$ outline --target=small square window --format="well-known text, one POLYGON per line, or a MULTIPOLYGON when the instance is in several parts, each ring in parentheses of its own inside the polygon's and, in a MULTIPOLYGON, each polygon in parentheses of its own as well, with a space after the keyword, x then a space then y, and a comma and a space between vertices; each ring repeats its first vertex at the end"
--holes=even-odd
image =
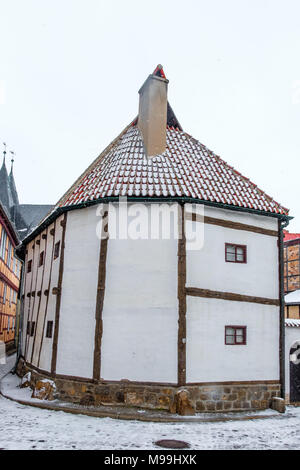
POLYGON ((58 258, 59 257, 60 245, 60 241, 56 243, 54 249, 54 259, 58 258))
POLYGON ((40 254, 39 259, 39 267, 43 265, 44 263, 44 252, 43 250, 40 254))
POLYGON ((246 326, 225 326, 225 344, 228 345, 246 345, 246 326))
POLYGON ((48 321, 47 324, 46 334, 46 338, 52 338, 53 325, 53 321, 48 321))
POLYGON ((247 261, 247 249, 246 245, 237 245, 233 244, 225 243, 225 261, 227 262, 240 263, 246 263, 247 261))
POLYGON ((32 270, 32 260, 29 260, 27 266, 27 273, 30 273, 32 270))

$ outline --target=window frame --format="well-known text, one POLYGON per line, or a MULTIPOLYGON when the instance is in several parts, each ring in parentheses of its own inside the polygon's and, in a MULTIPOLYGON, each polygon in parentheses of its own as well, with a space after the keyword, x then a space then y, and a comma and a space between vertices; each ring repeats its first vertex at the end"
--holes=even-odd
POLYGON ((225 243, 225 262, 233 263, 246 264, 247 262, 247 245, 244 245, 232 243, 225 243), (235 254, 235 260, 231 260, 227 259, 227 248, 230 247, 234 247, 235 251, 234 256, 235 254), (241 248, 243 251, 243 260, 241 261, 237 259, 237 248, 241 248))
POLYGON ((240 345, 247 345, 247 326, 243 325, 225 325, 224 332, 224 343, 227 347, 227 345, 231 346, 240 345), (233 335, 228 335, 227 336, 226 331, 229 328, 234 329, 234 341, 233 343, 228 343, 227 341, 227 337, 230 336, 232 337, 233 335), (243 342, 237 342, 236 339, 237 336, 235 331, 239 329, 242 329, 243 331, 243 342))
POLYGON ((32 272, 32 259, 31 259, 27 261, 27 274, 32 272))
POLYGON ((60 240, 56 242, 54 246, 54 250, 53 257, 54 260, 58 258, 59 258, 60 254, 60 240))
POLYGON ((47 321, 47 324, 45 337, 49 339, 51 339, 53 335, 53 327, 54 323, 53 320, 49 320, 51 321, 47 321))
POLYGON ((44 265, 45 252, 43 251, 41 251, 39 255, 39 266, 37 267, 40 267, 44 265))

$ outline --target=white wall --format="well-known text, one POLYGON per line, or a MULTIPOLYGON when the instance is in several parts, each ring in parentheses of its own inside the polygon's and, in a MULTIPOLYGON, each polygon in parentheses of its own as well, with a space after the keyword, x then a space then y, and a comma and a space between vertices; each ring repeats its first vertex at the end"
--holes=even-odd
POLYGON ((300 328, 298 327, 290 327, 286 326, 285 329, 285 386, 286 390, 285 391, 288 396, 290 393, 290 360, 289 358, 290 354, 290 350, 293 345, 296 341, 300 341, 300 328))
POLYGON ((187 382, 211 382, 271 380, 279 380, 279 307, 243 302, 237 302, 213 299, 198 298, 187 296, 187 382), (225 345, 225 325, 247 326, 247 345, 225 345))
POLYGON ((60 313, 57 364, 57 373, 61 374, 91 378, 93 374, 93 358, 94 350, 95 316, 100 248, 100 241, 96 235, 96 224, 100 221, 96 214, 96 206, 68 212, 65 240, 64 267, 60 313))
POLYGON ((134 381, 169 382, 177 382, 177 339, 178 335, 177 260, 178 240, 113 240, 108 241, 107 272, 103 316, 103 334, 101 356, 101 378, 108 380, 117 380, 126 379, 134 381))
MULTIPOLYGON (((52 348, 55 325, 55 317, 56 309, 57 295, 52 293, 53 288, 58 286, 59 271, 61 255, 62 239, 63 227, 61 226, 61 222, 65 216, 62 215, 56 219, 54 226, 55 230, 54 238, 53 243, 53 248, 57 242, 60 242, 60 248, 59 257, 52 261, 52 266, 50 278, 50 282, 46 283, 48 278, 46 276, 43 290, 44 289, 49 289, 49 294, 46 312, 45 327, 42 344, 39 366, 39 368, 43 370, 50 371, 51 369, 52 353, 52 348), (52 338, 45 338, 47 323, 49 321, 53 321, 53 331, 52 338)), ((54 257, 52 253, 49 258, 46 259, 47 265, 50 269, 50 259, 54 257)), ((48 234, 48 239, 49 237, 53 238, 54 237, 48 234)))
MULTIPOLYGON (((278 264, 278 254, 277 237, 246 231, 232 229, 210 224, 204 224, 204 239, 203 248, 197 251, 187 251, 187 286, 207 289, 275 299, 279 299, 278 264), (225 262, 225 243, 247 245, 247 263, 235 263, 225 262)), ((239 222, 255 225, 259 223, 258 217, 211 208, 205 208, 204 215, 217 218, 230 219, 239 222)), ((269 217, 262 217, 261 227, 275 230, 278 222, 269 217)))

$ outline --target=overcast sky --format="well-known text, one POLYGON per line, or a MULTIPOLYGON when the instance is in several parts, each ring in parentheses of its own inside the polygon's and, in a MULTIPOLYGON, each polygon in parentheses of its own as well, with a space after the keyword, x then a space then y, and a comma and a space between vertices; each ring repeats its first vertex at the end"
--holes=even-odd
POLYGON ((139 88, 158 63, 162 63, 169 82, 169 100, 183 129, 203 143, 286 207, 295 218, 290 225, 290 231, 300 231, 300 200, 299 196, 300 166, 300 0, 292 0, 79 0, 0 0, 0 143, 7 142, 8 149, 16 152, 15 177, 21 203, 55 203, 87 166, 122 130, 137 114, 139 88))

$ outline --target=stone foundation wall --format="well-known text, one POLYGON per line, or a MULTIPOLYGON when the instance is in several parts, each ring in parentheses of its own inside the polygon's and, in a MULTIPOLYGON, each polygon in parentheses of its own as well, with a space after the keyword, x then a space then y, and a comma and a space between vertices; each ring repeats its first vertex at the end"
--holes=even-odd
MULTIPOLYGON (((66 401, 87 406, 113 405, 122 406, 131 406, 143 408, 164 410, 174 413, 178 412, 178 395, 184 391, 188 402, 188 408, 198 412, 225 412, 253 410, 261 410, 271 407, 272 397, 280 397, 280 384, 263 383, 222 385, 187 385, 183 387, 160 385, 150 385, 136 384, 124 381, 116 383, 102 383, 84 382, 70 378, 50 377, 55 383, 57 390, 57 398, 66 401)), ((18 375, 23 376, 26 372, 31 371, 31 385, 33 389, 37 381, 49 377, 31 367, 20 359, 17 370, 18 375)))

